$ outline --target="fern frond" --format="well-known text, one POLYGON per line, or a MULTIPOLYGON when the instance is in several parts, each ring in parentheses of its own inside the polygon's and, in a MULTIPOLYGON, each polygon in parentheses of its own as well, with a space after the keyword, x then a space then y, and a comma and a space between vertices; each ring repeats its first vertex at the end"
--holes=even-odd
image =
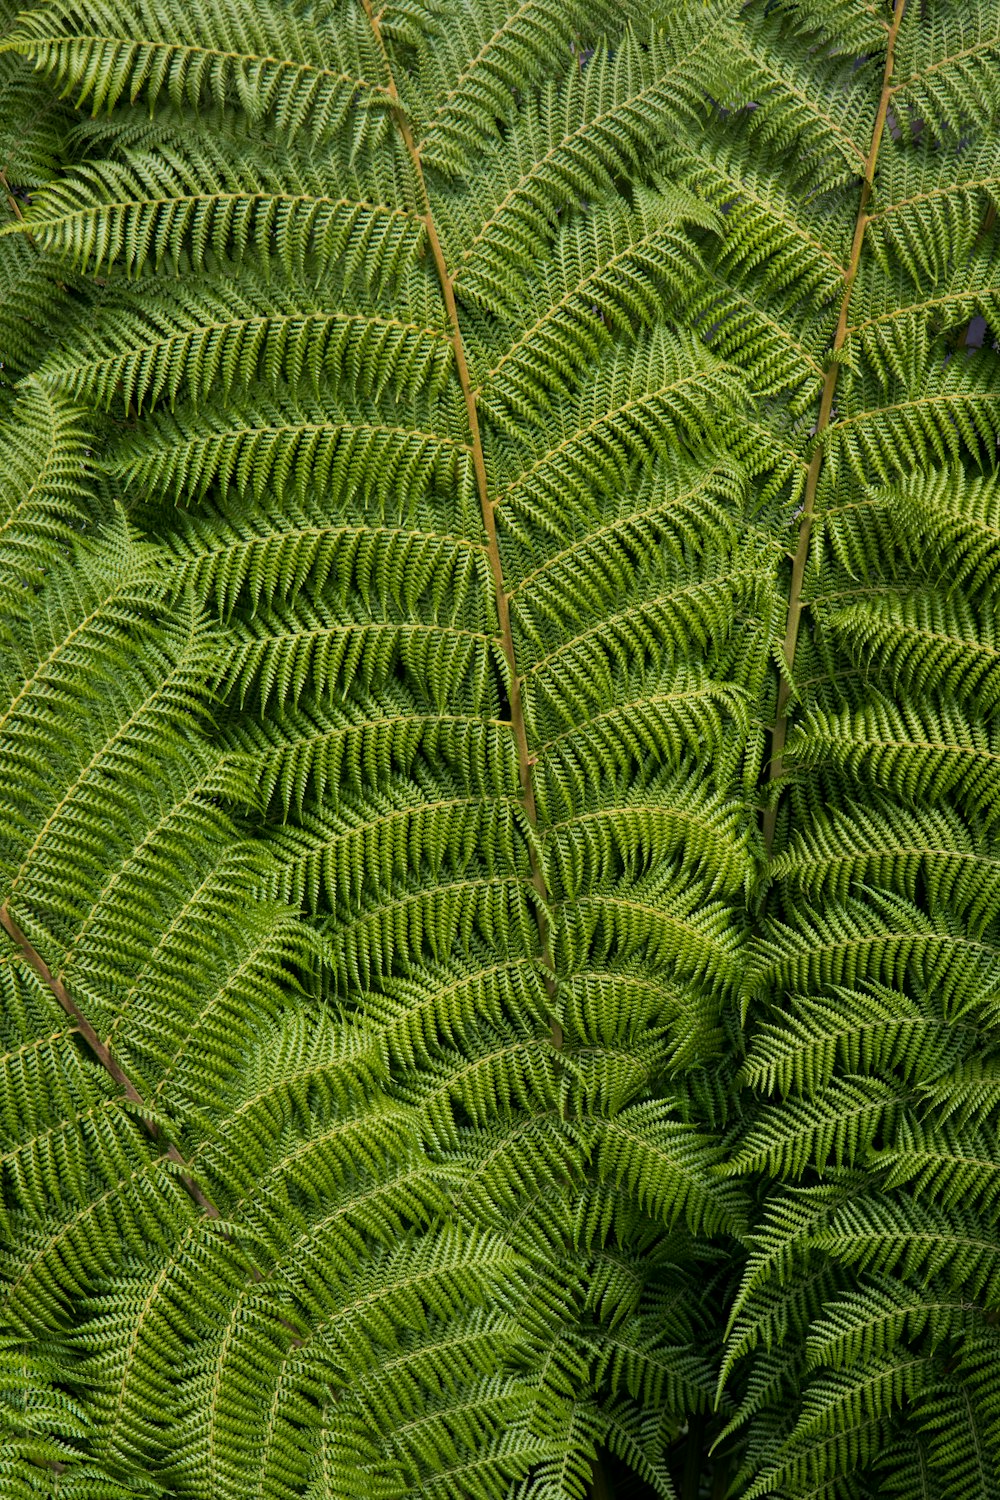
POLYGON ((903 1119, 891 1147, 881 1152, 881 1160, 889 1169, 886 1185, 891 1189, 907 1182, 915 1193, 931 1192, 946 1208, 963 1203, 988 1217, 994 1214, 997 1194, 996 1175, 998 1168, 996 1145, 991 1140, 992 1131, 986 1126, 978 1130, 941 1124, 911 1125, 903 1119))
POLYGON ((18 586, 33 584, 44 571, 55 546, 64 545, 87 526, 93 505, 90 480, 93 476, 92 439, 80 422, 80 412, 62 397, 51 395, 33 379, 24 383, 8 420, 1 430, 8 467, 0 504, 0 586, 5 614, 18 586))
POLYGON ((929 898, 938 909, 950 909, 967 921, 971 935, 980 937, 995 915, 997 895, 993 858, 968 821, 947 805, 914 807, 873 799, 868 808, 847 813, 840 810, 833 816, 816 815, 811 823, 773 863, 774 874, 816 894, 827 892, 842 901, 859 882, 898 890, 910 900, 916 899, 919 881, 926 881, 929 898))
POLYGON ((265 10, 251 17, 227 14, 206 3, 186 10, 142 1, 131 8, 68 0, 39 12, 23 13, 6 47, 29 52, 37 65, 57 78, 78 107, 89 103, 94 113, 112 110, 123 98, 134 104, 141 96, 154 108, 162 95, 174 105, 198 108, 207 98, 219 106, 237 106, 254 119, 271 116, 282 131, 304 130, 319 140, 345 126, 358 95, 368 99, 373 89, 366 76, 373 70, 370 39, 364 27, 341 24, 317 31, 294 13, 265 10))
POLYGON ((762 1168, 775 1176, 801 1177, 810 1165, 821 1173, 828 1165, 852 1167, 865 1162, 879 1133, 891 1131, 898 1101, 895 1089, 874 1079, 846 1076, 838 1077, 812 1099, 785 1101, 783 1105, 761 1111, 742 1139, 738 1153, 726 1164, 726 1173, 739 1174, 762 1168))
POLYGON ((971 1305, 960 1294, 944 1293, 885 1278, 877 1280, 867 1278, 862 1286, 830 1303, 810 1329, 807 1347, 809 1358, 815 1367, 827 1365, 838 1369, 859 1360, 863 1364, 881 1356, 905 1338, 915 1343, 927 1329, 932 1348, 954 1338, 968 1323, 971 1305))
POLYGON ((898 1195, 891 1199, 862 1201, 844 1206, 816 1236, 816 1243, 847 1264, 874 1274, 902 1273, 908 1277, 940 1277, 944 1284, 968 1296, 989 1301, 995 1299, 997 1270, 996 1251, 990 1229, 971 1209, 957 1206, 950 1211, 933 1204, 898 1195))
POLYGON ((0 1471, 17 1493, 278 1500, 582 1500, 620 1462, 657 1494, 984 1500, 996 1491, 997 1067, 996 653, 996 17, 985 3, 610 4, 610 0, 293 0, 240 13, 218 0, 43 0, 18 18, 0 4, 0 287, 1 436, 9 462, 0 497, 0 714, 2 1262, 0 1368, 20 1416, 0 1419, 0 1471))
POLYGON ((80 166, 76 178, 47 187, 34 203, 24 226, 40 246, 95 274, 118 263, 130 274, 166 264, 178 273, 182 265, 205 266, 211 259, 256 254, 274 258, 291 276, 316 259, 321 267, 339 266, 347 275, 364 275, 375 286, 404 269, 419 252, 422 235, 420 220, 412 210, 350 194, 358 185, 349 181, 333 193, 323 190, 314 172, 290 167, 288 178, 277 176, 265 157, 250 151, 225 153, 194 137, 186 151, 137 154, 125 163, 108 162, 80 166))
POLYGON ((384 513, 398 506, 400 515, 411 515, 428 488, 456 486, 464 495, 471 489, 471 459, 468 445, 456 432, 421 426, 419 410, 391 414, 361 400, 343 412, 321 400, 276 400, 263 393, 259 400, 231 406, 223 417, 215 413, 156 416, 147 438, 122 454, 120 473, 128 486, 172 490, 175 496, 202 496, 215 483, 259 502, 268 490, 280 499, 294 495, 302 505, 318 486, 335 503, 361 484, 363 497, 374 499, 384 513))
POLYGON ((966 1048, 975 1046, 978 1034, 975 1028, 944 1021, 934 1003, 891 989, 872 986, 870 991, 836 989, 829 998, 791 995, 781 1018, 760 1025, 741 1075, 749 1087, 782 1097, 795 1093, 814 1099, 829 1088, 836 1073, 881 1076, 898 1072, 906 1081, 932 1078, 966 1048))
POLYGON ((421 154, 437 170, 459 175, 482 150, 495 144, 495 120, 509 120, 514 113, 512 95, 555 74, 567 74, 573 66, 573 56, 585 53, 590 38, 598 39, 625 19, 642 19, 641 5, 585 4, 580 0, 556 7, 541 0, 512 8, 502 3, 478 3, 464 7, 461 30, 442 29, 420 58, 422 68, 415 96, 422 101, 421 154))
POLYGON ((772 926, 749 981, 759 992, 769 987, 807 991, 813 986, 828 985, 854 989, 861 975, 889 987, 902 987, 909 982, 920 990, 933 988, 942 1013, 953 1023, 980 1005, 988 1013, 998 974, 996 945, 971 938, 946 911, 932 917, 898 896, 872 892, 867 900, 855 897, 843 906, 795 912, 794 925, 772 926))
POLYGON ((925 30, 911 30, 904 35, 894 96, 911 119, 920 118, 940 129, 958 130, 964 127, 988 124, 993 117, 993 89, 995 61, 1000 53, 1000 32, 995 15, 986 3, 976 3, 951 10, 925 30))
POLYGON ((272 386, 305 384, 317 400, 331 378, 367 398, 379 399, 391 383, 393 395, 427 386, 439 391, 447 376, 450 350, 443 332, 433 325, 369 310, 330 310, 307 286, 283 288, 247 273, 236 292, 230 280, 179 281, 172 285, 157 278, 140 283, 119 308, 107 307, 114 324, 101 339, 86 331, 75 348, 65 339, 44 368, 44 380, 55 388, 107 408, 120 402, 140 413, 161 403, 174 407, 182 395, 197 406, 250 389, 260 376, 272 386))
POLYGON ((907 802, 939 801, 952 792, 967 815, 974 815, 988 828, 993 820, 996 803, 995 765, 997 761, 993 727, 987 722, 970 720, 952 700, 940 708, 917 700, 900 703, 873 694, 864 708, 832 714, 814 711, 805 722, 789 754, 806 767, 821 759, 864 776, 907 802))

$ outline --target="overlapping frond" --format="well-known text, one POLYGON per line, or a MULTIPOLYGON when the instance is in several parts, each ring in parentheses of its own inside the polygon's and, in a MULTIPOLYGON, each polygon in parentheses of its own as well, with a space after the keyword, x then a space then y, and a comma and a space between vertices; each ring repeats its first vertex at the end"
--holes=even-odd
POLYGON ((735 66, 725 109, 701 142, 677 148, 687 182, 702 184, 724 216, 718 247, 702 242, 710 274, 697 310, 708 345, 742 364, 761 399, 743 450, 764 497, 790 501, 793 553, 764 830, 770 856, 743 986, 750 1047, 740 1075, 751 1092, 726 1168, 757 1182, 763 1197, 722 1369, 739 1404, 727 1437, 744 1443, 731 1494, 783 1496, 991 1493, 997 1465, 995 1392, 974 1374, 996 1301, 993 1260, 997 917, 992 830, 996 401, 996 139, 992 91, 1000 34, 989 8, 895 6, 747 7, 728 26, 735 66))
MULTIPOLYGON (((318 1406, 304 1442, 300 1417, 318 1384, 349 1384, 401 1340, 411 1343, 411 1384, 398 1409, 414 1418, 441 1383, 433 1350, 457 1331, 516 1264, 516 1254, 473 1228, 424 1235, 447 1201, 422 1151, 415 1114, 377 1092, 383 1069, 377 1039, 336 1023, 315 994, 316 947, 308 928, 266 894, 274 879, 266 846, 237 832, 220 799, 241 784, 229 748, 209 731, 209 690, 223 646, 175 582, 169 555, 133 541, 123 523, 62 557, 50 542, 45 582, 28 592, 17 579, 0 598, 4 628, 4 1048, 0 1084, 4 1125, 4 1323, 17 1359, 63 1395, 66 1417, 37 1405, 38 1438, 15 1421, 5 1463, 17 1494, 36 1494, 32 1473, 73 1495, 161 1493, 167 1470, 183 1486, 242 1496, 251 1448, 265 1489, 293 1470, 304 1485, 326 1422, 318 1406), (85 1390, 86 1417, 73 1416, 85 1390)), ((454 1441, 526 1404, 518 1383, 497 1407, 482 1369, 482 1347, 507 1348, 502 1317, 479 1325, 477 1359, 446 1371, 463 1395, 441 1419, 454 1441)), ((68 424, 55 443, 67 465, 80 434, 68 424)))
MULTIPOLYGON (((21 297, 0 352, 20 382, 0 532, 4 774, 6 1302, 13 1367, 43 1372, 36 1468, 60 1463, 60 1493, 381 1500, 579 1500, 609 1453, 656 1493, 799 1497, 993 1496, 1000 1455, 994 1387, 1000 967, 996 595, 996 17, 988 3, 579 4, 574 0, 327 0, 237 11, 209 0, 53 0, 7 26, 0 67, 15 121, 50 100, 52 121, 24 134, 25 177, 3 179, 0 275, 21 297)), ((10 1426, 12 1483, 33 1494, 23 1422, 10 1426)))
POLYGON ((121 531, 119 571, 94 592, 93 614, 145 643, 100 704, 85 705, 86 644, 69 651, 86 724, 40 839, 26 811, 11 894, 46 927, 49 962, 95 1013, 222 1218, 164 1220, 152 1262, 105 1265, 80 1338, 94 1376, 95 1448, 129 1471, 164 1464, 169 1413, 181 1424, 169 1481, 189 1493, 236 1494, 249 1468, 262 1495, 580 1493, 603 1443, 669 1495, 671 1458, 689 1403, 708 1407, 712 1369, 696 1348, 709 1303, 668 1315, 674 1291, 743 1219, 742 1191, 719 1178, 706 1070, 736 1003, 742 900, 752 874, 750 817, 733 785, 761 754, 749 704, 766 665, 773 548, 764 531, 743 530, 749 491, 726 449, 743 399, 735 376, 681 323, 702 269, 694 237, 718 229, 717 209, 661 170, 680 124, 701 116, 717 57, 711 11, 652 26, 642 7, 475 4, 456 11, 347 4, 255 17, 73 3, 27 14, 12 42, 71 99, 109 117, 78 135, 90 158, 45 187, 30 206, 33 243, 102 284, 93 315, 46 359, 38 391, 106 413, 98 469, 153 539, 146 550, 121 531), (152 884, 132 922, 167 928, 104 959, 124 918, 90 912, 79 889, 93 816, 109 819, 107 898, 152 884), (172 909, 154 882, 229 827, 226 798, 253 826, 172 909), (219 923, 214 1000, 194 1011, 173 968, 209 920, 219 923), (230 911, 250 887, 277 934, 241 958, 230 911), (158 757, 171 792, 129 807, 132 745, 158 757), (251 1048, 234 1021, 247 983, 266 1036, 251 1048), (51 848, 69 872, 46 893, 27 883, 51 848), (306 934, 319 931, 322 970, 305 982, 306 934), (308 1067, 292 1058, 325 1039, 337 1054, 308 1067), (146 731, 165 691, 175 718, 146 731), (139 1393, 154 1390, 164 1415, 143 1415, 139 1393))

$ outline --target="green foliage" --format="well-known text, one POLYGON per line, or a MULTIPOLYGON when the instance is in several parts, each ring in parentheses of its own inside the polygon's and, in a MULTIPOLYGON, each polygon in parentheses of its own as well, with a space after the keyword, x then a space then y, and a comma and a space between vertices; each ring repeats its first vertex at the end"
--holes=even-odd
MULTIPOLYGON (((742 1077, 754 1094, 727 1168, 767 1183, 722 1367, 731 1385, 745 1370, 746 1392, 728 1441, 746 1433, 734 1495, 993 1495, 998 1464, 995 1381, 983 1377, 996 1313, 995 1225, 996 1097, 990 1086, 997 1020, 997 895, 993 877, 992 514, 996 431, 994 305, 979 289, 996 282, 995 88, 972 97, 969 81, 996 52, 996 20, 981 7, 904 8, 892 61, 887 123, 858 237, 850 237, 859 205, 825 189, 810 197, 812 257, 834 242, 857 278, 836 288, 823 312, 814 295, 798 317, 783 285, 776 304, 766 265, 752 274, 758 308, 766 301, 789 342, 815 355, 840 321, 837 383, 825 427, 802 441, 803 458, 823 453, 812 499, 804 470, 797 490, 813 514, 801 540, 803 622, 791 670, 795 704, 784 762, 787 786, 744 981, 749 1047, 742 1077), (970 317, 987 320, 983 348, 964 348, 970 317)), ((763 385, 779 444, 818 408, 790 382, 783 392, 762 360, 763 385)), ((811 166, 802 134, 784 145, 808 183, 822 184, 819 155, 811 166)), ((869 153, 872 113, 855 142, 859 161, 869 153)), ((873 40, 868 67, 881 75, 886 47, 873 40)), ((783 185, 795 169, 775 155, 774 169, 783 185)), ((835 105, 845 111, 859 81, 835 105)))
POLYGON ((613 3, 571 0, 321 0, 233 9, 208 0, 58 0, 0 14, 0 442, 0 832, 2 895, 0 1474, 11 1495, 194 1500, 585 1500, 602 1452, 661 1497, 993 1497, 1000 1467, 996 1382, 1000 1168, 997 537, 998 19, 990 3, 613 3))

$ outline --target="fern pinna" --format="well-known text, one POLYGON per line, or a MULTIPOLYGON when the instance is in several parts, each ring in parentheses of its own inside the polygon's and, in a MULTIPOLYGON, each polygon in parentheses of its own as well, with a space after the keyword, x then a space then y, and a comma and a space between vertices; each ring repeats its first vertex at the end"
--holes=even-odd
POLYGON ((4 1484, 16 1496, 563 1498, 637 1492, 673 1496, 993 1496, 1000 1480, 995 1361, 997 1146, 994 547, 997 15, 976 3, 609 4, 602 0, 328 0, 247 7, 67 0, 15 14, 4 1, 0 76, 5 454, 0 565, 3 665, 4 1484))

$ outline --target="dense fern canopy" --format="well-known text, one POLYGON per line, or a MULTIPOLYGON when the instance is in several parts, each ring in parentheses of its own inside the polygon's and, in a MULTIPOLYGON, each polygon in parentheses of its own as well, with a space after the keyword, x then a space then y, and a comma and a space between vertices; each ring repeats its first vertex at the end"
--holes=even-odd
POLYGON ((1000 1493, 1000 614, 1000 364, 1000 13, 990 0, 270 0, 41 0, 24 10, 0 0, 0 1160, 0 1488, 14 1500, 575 1500, 654 1495, 667 1500, 996 1500, 1000 1493))

